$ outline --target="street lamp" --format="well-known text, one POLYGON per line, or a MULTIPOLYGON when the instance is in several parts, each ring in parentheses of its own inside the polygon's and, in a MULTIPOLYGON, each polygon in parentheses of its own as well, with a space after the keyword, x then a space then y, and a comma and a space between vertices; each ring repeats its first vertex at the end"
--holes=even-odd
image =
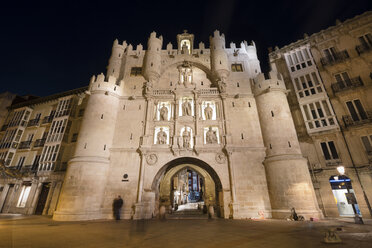
MULTIPOLYGON (((352 192, 351 194, 353 194, 353 198, 351 198, 351 203, 354 214, 354 218, 355 224, 364 224, 363 220, 362 219, 357 212, 355 207, 356 201, 353 193, 352 192)), ((337 170, 340 175, 340 176, 344 176, 345 172, 345 167, 343 166, 339 166, 338 165, 337 170)), ((349 188, 348 184, 345 179, 345 184, 347 191, 347 192, 350 197, 350 191, 349 188)), ((350 203, 350 198, 346 197, 348 201, 349 205, 350 203)))

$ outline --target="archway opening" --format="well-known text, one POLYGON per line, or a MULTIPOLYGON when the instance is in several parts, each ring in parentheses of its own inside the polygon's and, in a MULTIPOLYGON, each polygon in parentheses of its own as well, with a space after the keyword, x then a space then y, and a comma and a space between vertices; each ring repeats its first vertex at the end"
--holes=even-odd
POLYGON ((175 215, 180 212, 189 213, 193 211, 197 211, 201 214, 205 214, 213 208, 215 218, 216 217, 224 217, 223 191, 221 182, 215 171, 209 165, 202 161, 191 157, 185 157, 176 159, 168 163, 161 168, 154 179, 152 187, 155 192, 155 213, 158 214, 161 206, 165 206, 166 211, 168 214, 175 215))
POLYGON ((339 176, 331 176, 329 180, 330 182, 335 201, 339 212, 339 215, 343 217, 353 217, 357 214, 361 216, 360 210, 356 200, 355 193, 352 187, 351 180, 347 176, 341 175, 339 176))
POLYGON ((195 170, 188 167, 186 167, 173 176, 171 180, 171 201, 172 211, 185 211, 198 210, 203 209, 204 203, 205 181, 204 177, 195 170))

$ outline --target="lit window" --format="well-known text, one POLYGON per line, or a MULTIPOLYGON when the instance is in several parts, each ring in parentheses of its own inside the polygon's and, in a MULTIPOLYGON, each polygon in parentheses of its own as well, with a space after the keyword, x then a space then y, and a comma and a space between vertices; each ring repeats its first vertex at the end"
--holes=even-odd
POLYGON ((141 76, 142 72, 142 67, 132 67, 131 69, 130 76, 141 76))
POLYGON ((242 72, 243 70, 243 68, 242 64, 238 63, 234 63, 236 64, 232 64, 231 67, 232 72, 242 72))
POLYGON ((24 185, 23 184, 22 189, 17 205, 17 207, 22 207, 22 208, 26 206, 26 204, 31 188, 31 186, 28 186, 24 185))

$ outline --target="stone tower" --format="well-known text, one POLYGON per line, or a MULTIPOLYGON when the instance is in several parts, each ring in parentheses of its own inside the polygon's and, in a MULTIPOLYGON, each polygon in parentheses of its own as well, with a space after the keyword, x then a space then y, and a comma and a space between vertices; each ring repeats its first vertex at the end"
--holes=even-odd
POLYGON ((109 166, 110 149, 114 135, 117 112, 119 104, 119 94, 121 87, 116 84, 116 78, 112 75, 106 81, 104 74, 99 74, 96 79, 94 75, 90 81, 89 92, 90 95, 83 121, 81 126, 74 156, 70 159, 58 206, 58 210, 54 213, 53 220, 78 220, 97 219, 102 218, 100 211, 103 203, 104 192, 105 188, 103 187, 106 183, 109 166))
POLYGON ((319 209, 310 176, 306 160, 302 155, 286 95, 287 91, 281 75, 277 71, 273 70, 269 74, 269 78, 265 78, 263 73, 259 74, 254 81, 254 93, 257 103, 264 143, 267 149, 264 163, 266 174, 271 205, 271 210, 273 218, 285 218, 290 216, 290 210, 293 206, 298 213, 306 217, 321 217, 321 213, 319 209))

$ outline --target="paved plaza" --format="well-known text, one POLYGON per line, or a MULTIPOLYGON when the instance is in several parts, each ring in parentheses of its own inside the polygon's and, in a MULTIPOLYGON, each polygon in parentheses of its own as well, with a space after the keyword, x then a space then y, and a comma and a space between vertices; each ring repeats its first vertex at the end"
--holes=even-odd
POLYGON ((332 220, 325 220, 317 222, 295 222, 280 220, 226 220, 222 219, 208 220, 164 220, 131 221, 125 220, 117 221, 54 222, 50 217, 38 216, 0 215, 0 247, 22 248, 35 247, 39 248, 46 247, 50 248, 69 247, 189 247, 270 247, 371 247, 372 241, 372 221, 367 220, 365 225, 357 225, 346 219, 332 220), (343 244, 326 244, 322 242, 326 229, 339 227, 338 233, 342 240, 343 244))

